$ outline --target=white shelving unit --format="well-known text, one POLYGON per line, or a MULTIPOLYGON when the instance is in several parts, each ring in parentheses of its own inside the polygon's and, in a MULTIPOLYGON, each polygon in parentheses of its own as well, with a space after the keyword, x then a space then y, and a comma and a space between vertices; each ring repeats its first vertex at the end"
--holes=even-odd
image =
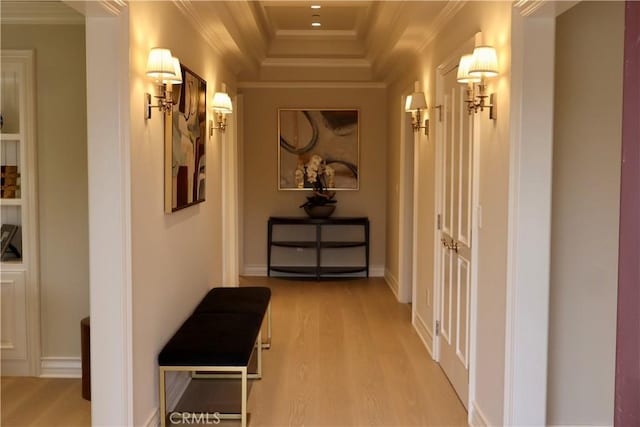
POLYGON ((13 250, 6 250, 0 261, 0 281, 1 325, 0 346, 3 375, 22 375, 37 376, 39 372, 40 339, 39 330, 39 293, 36 170, 34 57, 33 51, 19 50, 2 50, 0 66, 0 112, 2 116, 2 127, 0 131, 0 162, 3 178, 0 193, 0 215, 2 226, 18 227, 10 242, 13 250))

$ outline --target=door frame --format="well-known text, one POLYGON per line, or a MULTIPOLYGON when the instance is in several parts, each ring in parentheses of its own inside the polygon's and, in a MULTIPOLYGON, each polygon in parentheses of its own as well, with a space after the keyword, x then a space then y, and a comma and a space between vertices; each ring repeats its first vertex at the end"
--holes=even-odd
POLYGON ((556 2, 542 2, 527 0, 518 3, 512 8, 511 45, 510 125, 509 194, 505 339, 504 404, 503 425, 546 425, 550 263, 551 214, 555 64, 555 33, 556 17, 575 5, 578 1, 556 2))
POLYGON ((239 281, 239 197, 238 172, 239 119, 240 113, 238 99, 234 95, 233 100, 233 113, 227 116, 228 125, 225 132, 216 132, 217 140, 221 145, 220 149, 222 161, 221 169, 222 185, 222 234, 223 238, 222 259, 222 284, 226 287, 239 287, 239 281))
MULTIPOLYGON (((471 203, 472 215, 471 234, 472 238, 471 255, 472 259, 470 272, 471 278, 469 308, 469 386, 467 407, 470 421, 473 414, 472 409, 475 398, 476 370, 477 326, 477 302, 479 235, 478 228, 479 172, 480 160, 479 139, 480 115, 475 115, 473 122, 472 153, 472 199, 471 203)), ((434 306, 432 323, 433 331, 436 331, 436 325, 442 314, 441 296, 443 291, 440 267, 443 255, 443 247, 440 241, 440 231, 438 216, 442 214, 442 200, 443 196, 442 185, 444 181, 444 170, 443 166, 444 158, 442 123, 439 115, 443 113, 440 108, 435 118, 436 128, 435 166, 435 182, 434 229, 434 289, 433 296, 434 306)), ((436 69, 436 108, 443 105, 443 94, 442 72, 457 67, 460 56, 473 51, 476 39, 481 39, 481 33, 476 33, 473 37, 464 42, 444 61, 436 69)), ((434 334, 432 344, 434 360, 440 362, 440 334, 434 334)))
POLYGON ((399 204, 398 221, 399 225, 398 234, 398 289, 397 300, 402 303, 409 303, 416 300, 415 278, 416 274, 415 262, 416 256, 416 240, 415 236, 417 207, 416 198, 417 183, 416 146, 420 140, 420 133, 414 134, 409 116, 405 109, 405 102, 408 96, 412 93, 413 85, 406 90, 401 98, 400 113, 400 163, 399 204), (409 143, 413 143, 412 158, 409 158, 409 143), (406 246, 409 235, 413 236, 410 247, 406 246), (412 201, 412 209, 408 211, 407 206, 408 201, 412 201), (409 191, 409 181, 413 182, 412 191, 409 191), (411 222, 403 220, 409 217, 411 222), (411 261, 405 265, 407 259, 411 261))
POLYGON ((131 131, 129 57, 129 11, 126 3, 119 0, 83 1, 64 0, 65 4, 84 15, 86 22, 87 124, 87 145, 89 212, 89 247, 91 336, 97 339, 91 339, 91 420, 93 425, 133 425, 133 366, 131 226, 131 131))

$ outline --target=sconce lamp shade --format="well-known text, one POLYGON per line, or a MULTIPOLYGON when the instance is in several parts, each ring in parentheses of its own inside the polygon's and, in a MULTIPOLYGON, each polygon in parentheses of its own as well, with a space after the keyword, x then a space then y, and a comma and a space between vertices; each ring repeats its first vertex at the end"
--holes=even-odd
POLYGON ((146 75, 157 80, 165 80, 175 77, 175 69, 172 55, 169 49, 161 48, 152 48, 148 57, 146 69, 146 75))
POLYGON ((410 108, 412 100, 412 95, 408 95, 405 101, 405 112, 411 112, 410 108))
POLYGON ((213 99, 213 110, 217 112, 227 114, 233 111, 231 100, 229 96, 226 92, 216 92, 213 99))
POLYGON ((425 96, 423 92, 413 92, 407 99, 405 105, 405 112, 412 112, 416 111, 420 109, 426 109, 427 105, 425 96))
POLYGON ((471 65, 473 58, 473 54, 468 54, 461 57, 458 67, 457 76, 457 81, 460 83, 475 83, 481 80, 479 76, 471 76, 469 73, 469 69, 471 65))
POLYGON ((173 57, 172 60, 174 72, 175 75, 170 77, 166 78, 163 79, 163 83, 168 84, 166 83, 177 84, 182 84, 182 75, 180 63, 178 59, 179 58, 173 57))
POLYGON ((469 70, 469 75, 480 77, 494 77, 498 75, 498 66, 496 50, 490 46, 479 46, 474 49, 473 56, 469 70))

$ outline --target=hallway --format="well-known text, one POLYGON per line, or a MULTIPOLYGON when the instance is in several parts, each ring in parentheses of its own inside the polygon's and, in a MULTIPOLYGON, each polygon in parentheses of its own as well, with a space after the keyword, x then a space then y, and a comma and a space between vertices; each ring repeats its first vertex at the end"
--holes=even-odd
MULTIPOLYGON (((272 288, 273 344, 271 349, 263 353, 264 379, 252 383, 248 403, 250 426, 443 426, 466 425, 466 412, 438 365, 433 362, 411 325, 409 307, 398 303, 382 278, 319 282, 297 281, 251 277, 242 279, 241 285, 263 285, 272 288)), ((199 407, 188 397, 189 389, 179 407, 193 409, 199 407)))

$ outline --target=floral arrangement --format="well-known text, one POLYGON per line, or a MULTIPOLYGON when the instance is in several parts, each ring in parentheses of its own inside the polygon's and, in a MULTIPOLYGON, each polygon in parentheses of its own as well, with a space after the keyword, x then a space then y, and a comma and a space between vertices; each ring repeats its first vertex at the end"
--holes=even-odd
POLYGON ((318 155, 313 155, 306 165, 300 162, 295 172, 295 177, 298 188, 305 188, 305 182, 309 183, 313 191, 313 195, 307 197, 307 201, 299 207, 310 207, 336 203, 335 197, 335 191, 329 191, 328 188, 334 187, 335 170, 330 166, 318 155))

